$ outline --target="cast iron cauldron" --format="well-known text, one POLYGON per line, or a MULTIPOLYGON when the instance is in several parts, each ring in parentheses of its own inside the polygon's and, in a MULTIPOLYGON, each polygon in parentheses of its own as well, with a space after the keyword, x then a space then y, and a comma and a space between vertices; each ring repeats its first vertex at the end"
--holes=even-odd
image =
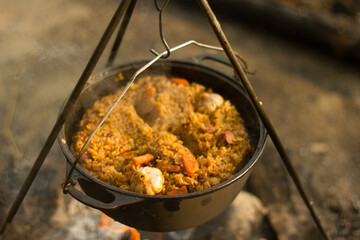
MULTIPOLYGON (((194 63, 187 60, 162 60, 155 63, 139 76, 150 74, 167 74, 171 76, 182 77, 202 84, 230 100, 236 107, 244 120, 250 143, 255 150, 252 157, 236 175, 221 184, 202 191, 174 196, 150 196, 124 190, 114 187, 92 176, 78 164, 72 175, 72 180, 75 184, 69 187, 68 192, 77 200, 89 206, 100 210, 112 218, 126 225, 147 231, 162 232, 181 230, 199 225, 215 217, 228 207, 242 189, 249 176, 251 169, 262 153, 266 140, 266 131, 262 123, 239 82, 230 76, 201 63, 203 59, 207 58, 225 63, 224 58, 215 55, 205 55, 192 58, 198 62, 194 63), (76 185, 80 185, 82 191, 77 189, 76 185)), ((67 175, 75 159, 70 150, 81 117, 87 108, 91 107, 93 103, 102 96, 109 94, 119 87, 124 85, 126 81, 119 81, 117 76, 120 71, 126 79, 130 79, 135 72, 147 62, 138 62, 110 69, 110 70, 91 78, 90 83, 81 95, 76 106, 65 123, 58 139, 61 147, 67 159, 67 175)))

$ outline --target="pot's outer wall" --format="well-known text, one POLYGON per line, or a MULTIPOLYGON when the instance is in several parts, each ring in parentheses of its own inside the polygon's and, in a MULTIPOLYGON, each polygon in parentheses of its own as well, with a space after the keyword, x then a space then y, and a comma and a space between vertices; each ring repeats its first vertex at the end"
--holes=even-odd
MULTIPOLYGON (((220 94, 234 104, 243 118, 250 142, 255 151, 254 155, 236 175, 223 183, 203 191, 174 197, 164 196, 148 196, 122 190, 107 184, 93 177, 78 164, 73 174, 73 179, 77 180, 86 195, 99 201, 107 203, 118 203, 118 208, 100 210, 117 221, 142 230, 160 232, 181 230, 199 225, 215 217, 228 207, 243 187, 250 173, 252 167, 260 156, 266 141, 266 131, 259 118, 239 83, 227 75, 202 65, 181 61, 158 61, 142 74, 166 74, 183 78, 200 83, 220 94), (134 198, 134 201, 129 203, 128 198, 134 198)), ((59 137, 59 143, 67 159, 67 173, 75 160, 69 148, 72 144, 72 137, 77 131, 79 121, 86 109, 92 106, 94 102, 102 96, 107 95, 127 82, 118 80, 118 72, 122 72, 125 79, 130 79, 135 72, 147 62, 142 62, 118 67, 93 77, 89 86, 81 95, 76 106, 67 121, 59 137)), ((77 199, 90 207, 100 208, 85 199, 77 199)))
POLYGON ((117 211, 102 211, 106 214, 124 224, 141 230, 158 232, 177 231, 193 227, 204 223, 210 220, 222 212, 228 207, 238 194, 244 185, 250 172, 248 172, 245 176, 232 184, 215 192, 195 198, 176 200, 146 201, 137 203, 122 207, 117 211))

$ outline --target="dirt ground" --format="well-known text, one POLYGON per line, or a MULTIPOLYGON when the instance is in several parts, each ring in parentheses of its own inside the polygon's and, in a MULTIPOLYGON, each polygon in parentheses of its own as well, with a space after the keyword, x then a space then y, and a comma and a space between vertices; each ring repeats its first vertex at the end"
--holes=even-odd
MULTIPOLYGON (((360 162, 359 158, 360 150, 360 63, 353 60, 352 64, 338 59, 332 55, 291 40, 271 34, 227 16, 219 19, 231 45, 247 62, 254 74, 249 77, 257 94, 276 129, 325 226, 334 239, 360 239, 360 234, 360 162)), ((4 217, 54 124, 61 105, 73 89, 115 10, 119 1, 111 0, 102 1, 88 0, 19 1, 0 0, 0 151, 0 220, 4 217)), ((319 233, 285 169, 270 139, 249 181, 248 190, 258 196, 267 208, 270 223, 279 239, 319 239, 319 233)), ((60 186, 65 177, 65 160, 57 143, 55 143, 13 222, 6 239, 46 239, 48 232, 66 222, 67 216, 55 221, 53 217, 59 206, 63 206, 72 197, 63 195, 60 186)), ((149 49, 164 51, 158 32, 157 13, 152 1, 139 1, 115 62, 119 64, 153 57, 149 49)), ((183 6, 171 0, 164 16, 164 33, 170 46, 175 46, 191 39, 208 44, 219 45, 200 9, 183 6)), ((171 58, 182 58, 216 51, 190 46, 173 54, 171 58)), ((101 72, 104 68, 110 49, 109 45, 93 73, 101 72)), ((228 69, 214 65, 222 70, 232 72, 228 69)))

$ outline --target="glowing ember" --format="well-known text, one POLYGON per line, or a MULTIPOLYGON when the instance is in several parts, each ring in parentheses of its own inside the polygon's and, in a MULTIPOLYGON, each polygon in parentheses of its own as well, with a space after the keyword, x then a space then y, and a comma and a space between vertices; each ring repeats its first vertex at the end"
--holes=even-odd
POLYGON ((101 222, 97 225, 99 229, 100 228, 105 228, 112 232, 117 233, 124 233, 130 231, 131 233, 129 240, 140 240, 140 233, 134 228, 127 226, 115 221, 114 220, 103 213, 101 213, 101 222))

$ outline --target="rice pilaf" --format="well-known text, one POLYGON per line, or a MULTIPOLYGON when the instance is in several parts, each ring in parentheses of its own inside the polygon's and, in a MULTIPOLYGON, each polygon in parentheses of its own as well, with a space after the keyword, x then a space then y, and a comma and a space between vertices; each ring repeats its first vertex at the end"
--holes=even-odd
MULTIPOLYGON (((238 172, 251 155, 253 151, 248 141, 243 121, 234 105, 217 94, 197 83, 189 83, 186 79, 178 78, 170 78, 163 75, 153 75, 140 78, 129 89, 93 137, 80 159, 80 165, 95 177, 109 184, 122 189, 145 194, 168 195, 182 194, 198 191, 212 187, 228 179, 238 172)), ((78 131, 74 138, 73 150, 75 155, 79 152, 88 137, 122 90, 118 89, 115 93, 104 97, 94 103, 93 107, 87 110, 82 117, 78 131)))

